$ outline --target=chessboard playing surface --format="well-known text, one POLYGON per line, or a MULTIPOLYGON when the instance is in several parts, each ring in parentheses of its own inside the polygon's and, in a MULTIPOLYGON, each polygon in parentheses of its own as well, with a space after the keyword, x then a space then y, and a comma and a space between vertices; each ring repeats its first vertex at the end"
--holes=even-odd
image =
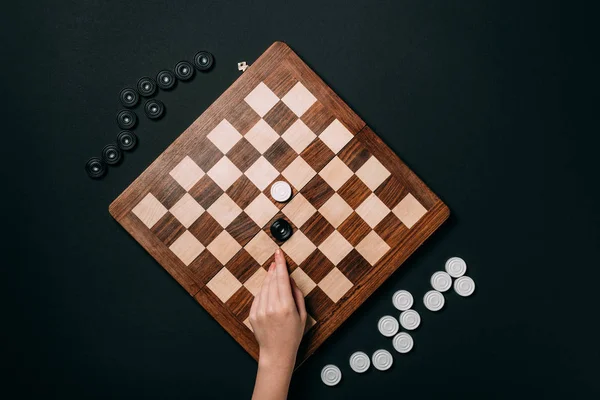
POLYGON ((110 213, 254 358, 258 358, 258 349, 248 319, 251 303, 259 289, 278 245, 284 250, 291 274, 305 296, 309 319, 298 357, 299 365, 450 215, 448 209, 323 81, 284 43, 276 42, 111 204, 110 213), (295 233, 285 242, 280 244, 270 233, 271 222, 282 217, 291 223, 295 233), (271 184, 282 179, 292 186, 292 198, 286 203, 276 202, 270 195, 271 184))

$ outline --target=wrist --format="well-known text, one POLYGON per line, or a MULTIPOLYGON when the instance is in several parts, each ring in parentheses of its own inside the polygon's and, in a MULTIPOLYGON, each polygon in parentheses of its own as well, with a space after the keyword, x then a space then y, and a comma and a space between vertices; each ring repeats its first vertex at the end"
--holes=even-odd
POLYGON ((266 369, 271 369, 276 370, 282 372, 292 372, 295 364, 295 356, 287 356, 279 354, 272 354, 268 352, 261 350, 259 356, 259 368, 266 369))

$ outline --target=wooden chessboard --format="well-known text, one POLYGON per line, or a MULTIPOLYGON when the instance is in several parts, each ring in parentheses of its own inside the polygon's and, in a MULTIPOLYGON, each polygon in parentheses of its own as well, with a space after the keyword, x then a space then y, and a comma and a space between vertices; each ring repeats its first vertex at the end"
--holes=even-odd
POLYGON ((258 349, 248 319, 251 304, 261 285, 276 248, 280 245, 286 256, 291 274, 304 294, 310 317, 298 357, 298 366, 391 275, 449 216, 448 208, 310 68, 284 43, 276 42, 251 66, 110 205, 110 213, 254 358, 258 359, 258 349), (295 230, 290 240, 279 244, 271 235, 269 226, 277 218, 286 218, 295 230), (279 179, 290 183, 293 193, 290 202, 278 203, 270 195, 270 185, 279 179))

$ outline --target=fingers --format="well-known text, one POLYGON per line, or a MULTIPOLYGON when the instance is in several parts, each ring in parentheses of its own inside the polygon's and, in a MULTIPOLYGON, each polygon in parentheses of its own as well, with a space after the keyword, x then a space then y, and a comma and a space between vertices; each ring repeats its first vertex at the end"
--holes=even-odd
POLYGON ((291 284, 293 296, 294 300, 300 316, 301 320, 305 322, 307 317, 307 314, 305 304, 304 296, 300 289, 298 287, 293 279, 291 279, 291 284))
POLYGON ((279 298, 284 305, 290 305, 293 300, 290 283, 290 278, 287 269, 285 258, 282 251, 278 248, 275 253, 276 275, 277 284, 278 288, 279 298))
POLYGON ((267 310, 274 311, 276 307, 280 300, 279 296, 278 287, 277 289, 278 284, 276 274, 276 267, 275 263, 272 263, 269 271, 270 279, 268 287, 268 295, 267 310))
POLYGON ((259 294, 257 295, 258 301, 256 312, 265 314, 268 303, 269 287, 272 275, 273 275, 272 271, 275 265, 272 263, 268 271, 267 275, 263 281, 259 294))

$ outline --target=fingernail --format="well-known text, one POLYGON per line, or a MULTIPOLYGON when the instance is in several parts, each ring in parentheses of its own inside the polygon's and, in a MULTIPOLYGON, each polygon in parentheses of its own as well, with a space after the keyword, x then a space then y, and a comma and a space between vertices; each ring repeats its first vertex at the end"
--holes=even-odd
POLYGON ((278 247, 276 250, 276 254, 278 255, 282 252, 281 251, 278 247))

